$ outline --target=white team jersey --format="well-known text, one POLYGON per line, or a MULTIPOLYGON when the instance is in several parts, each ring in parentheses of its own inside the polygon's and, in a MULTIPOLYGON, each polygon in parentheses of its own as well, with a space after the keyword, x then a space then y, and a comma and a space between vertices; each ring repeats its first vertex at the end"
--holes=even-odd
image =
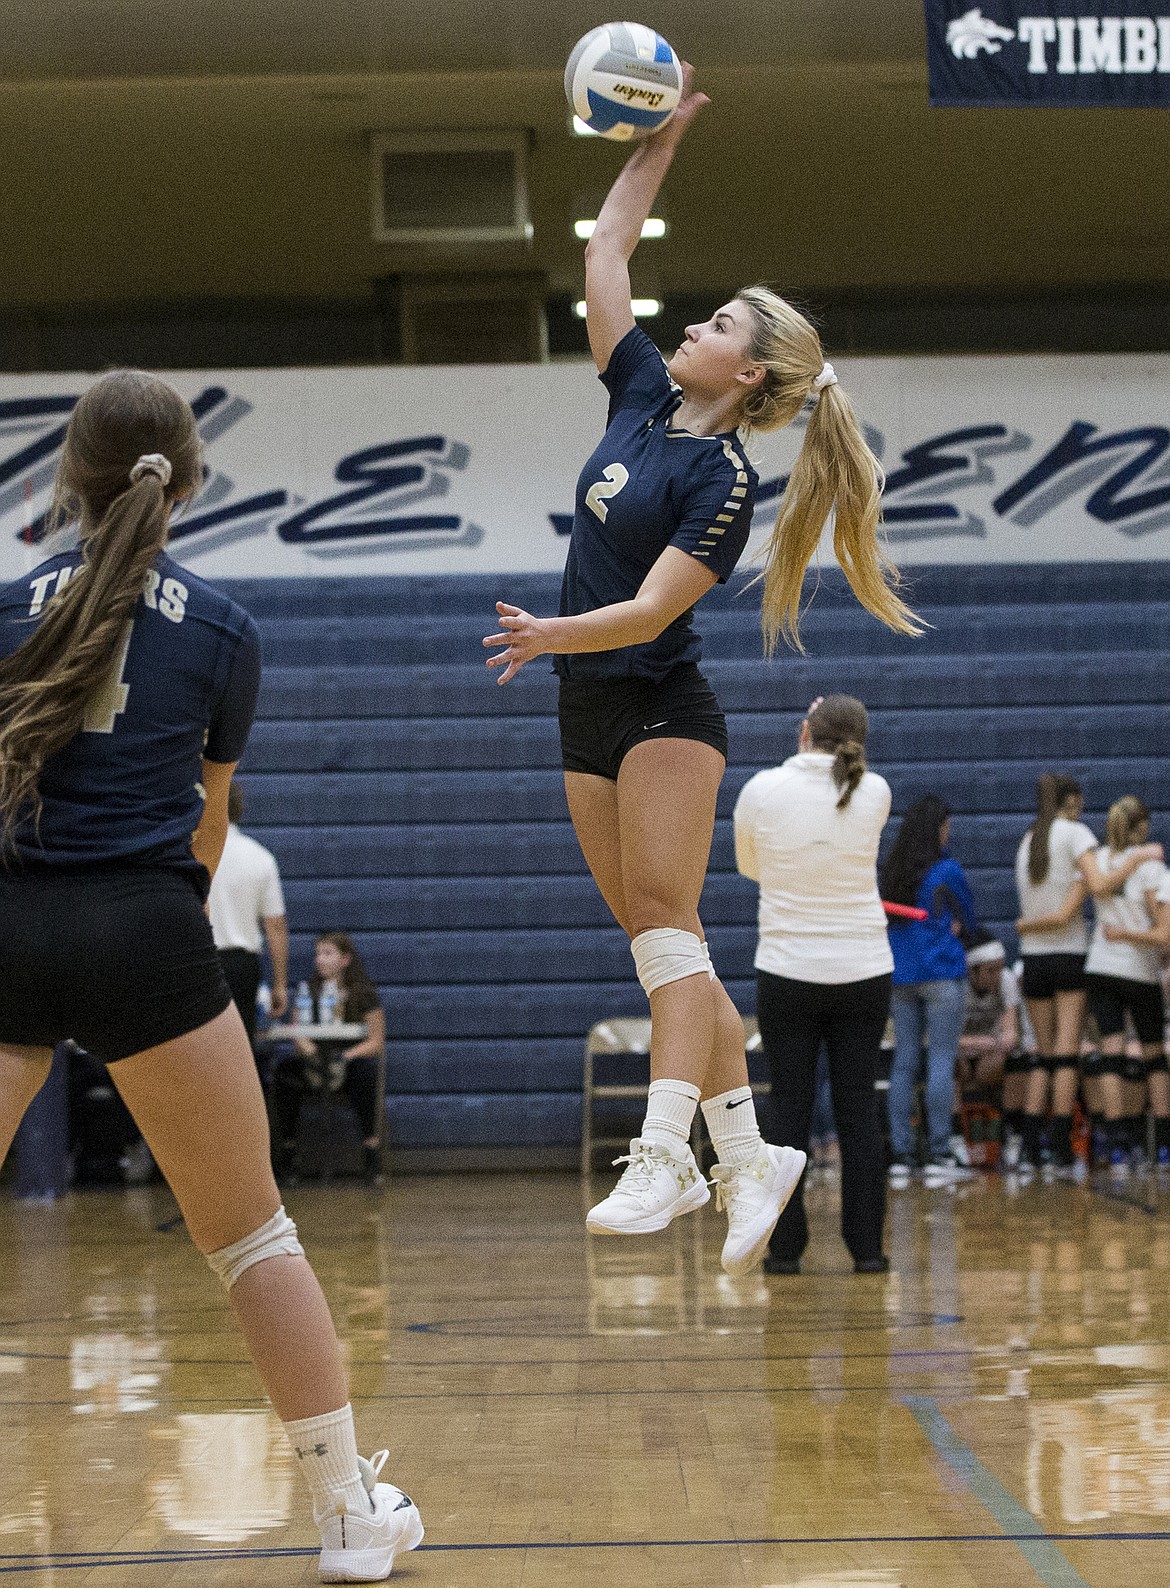
MULTIPOLYGON (((1025 834, 1016 856, 1016 879, 1021 919, 1038 918, 1058 913, 1063 907, 1070 889, 1080 876, 1077 862, 1084 854, 1097 848, 1098 841, 1087 825, 1057 816, 1051 826, 1049 836, 1049 867, 1045 879, 1037 885, 1027 875, 1032 832, 1025 834)), ((1088 944, 1088 930, 1083 912, 1061 931, 1020 934, 1020 946, 1022 954, 1059 953, 1085 954, 1088 944)))
MULTIPOLYGON (((1154 924, 1145 901, 1148 894, 1156 895, 1170 874, 1162 862, 1151 860, 1139 866, 1126 881, 1121 892, 1095 900, 1096 922, 1085 968, 1088 972, 1156 985, 1161 978, 1158 950, 1121 942, 1110 942, 1104 935, 1104 926, 1109 925, 1133 932, 1148 932, 1154 924)), ((1131 851, 1116 853, 1102 845, 1096 856, 1099 867, 1106 874, 1116 871, 1127 859, 1131 851)))

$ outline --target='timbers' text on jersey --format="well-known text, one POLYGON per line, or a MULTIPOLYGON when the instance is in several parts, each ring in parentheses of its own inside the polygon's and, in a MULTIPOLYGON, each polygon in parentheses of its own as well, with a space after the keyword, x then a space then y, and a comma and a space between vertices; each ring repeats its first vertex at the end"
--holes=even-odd
MULTIPOLYGON (((90 703, 81 733, 45 763, 39 784, 44 808, 36 831, 30 818, 19 825, 15 839, 21 860, 36 867, 70 868, 138 857, 156 864, 194 867, 190 838, 202 815, 202 760, 231 764, 241 757, 252 722, 260 678, 260 648, 257 627, 246 611, 161 553, 149 571, 131 622, 127 624, 107 678, 90 703)), ((79 550, 47 561, 23 578, 0 588, 0 655, 11 655, 82 565, 79 550)))

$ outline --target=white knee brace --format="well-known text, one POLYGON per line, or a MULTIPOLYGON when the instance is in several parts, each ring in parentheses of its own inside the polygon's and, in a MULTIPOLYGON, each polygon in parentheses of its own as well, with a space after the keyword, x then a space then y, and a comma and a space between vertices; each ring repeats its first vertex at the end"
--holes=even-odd
POLYGON ((279 1255, 304 1256, 304 1251, 297 1237, 296 1225, 286 1213, 283 1205, 264 1225, 235 1243, 206 1255, 207 1261, 225 1289, 230 1290, 244 1272, 255 1264, 279 1255))
POLYGON ((639 981, 647 995, 661 987, 675 981, 702 974, 714 980, 714 972, 706 944, 694 933, 674 928, 659 928, 645 931, 632 940, 631 948, 639 981))

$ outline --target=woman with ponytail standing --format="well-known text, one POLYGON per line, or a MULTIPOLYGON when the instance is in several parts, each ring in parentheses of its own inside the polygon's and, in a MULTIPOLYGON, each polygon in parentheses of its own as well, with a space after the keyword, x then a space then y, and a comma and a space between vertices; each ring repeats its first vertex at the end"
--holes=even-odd
POLYGON ((105 375, 81 397, 68 425, 57 483, 57 519, 79 526, 79 545, 0 590, 0 986, 0 1156, 48 1073, 55 1045, 71 1037, 104 1061, 178 1200, 188 1231, 229 1296, 251 1354, 306 1477, 322 1539, 319 1567, 325 1581, 381 1580, 399 1553, 423 1538, 417 1510, 400 1490, 376 1480, 385 1454, 369 1463, 358 1457, 340 1347, 324 1296, 282 1205, 270 1168, 266 1111, 248 1041, 218 961, 203 904, 227 834, 229 784, 250 730, 261 670, 257 629, 247 613, 174 562, 166 552, 171 511, 197 494, 202 476, 199 435, 191 408, 169 385, 148 375, 126 370, 105 375))
POLYGON ((881 472, 810 322, 766 287, 748 287, 693 326, 667 364, 633 318, 628 263, 680 141, 707 98, 692 89, 687 66, 682 102, 668 126, 636 148, 609 192, 585 255, 588 335, 610 404, 604 437, 581 473, 558 618, 539 618, 501 601, 488 666, 501 668, 500 684, 537 656, 552 655, 560 681, 560 729, 568 806, 585 858, 610 909, 628 935, 639 980, 650 999, 653 1027, 649 1108, 616 1190, 587 1215, 591 1231, 618 1234, 657 1230, 709 1198, 687 1143, 700 1100, 719 1157, 717 1180, 730 1221, 723 1266, 738 1273, 756 1261, 803 1166, 803 1156, 762 1143, 747 1082, 742 1021, 711 964, 698 911, 727 751, 726 724, 703 673, 692 609, 712 586, 729 579, 747 543, 757 482, 740 431, 770 431, 790 423, 811 403, 810 419, 767 551, 762 602, 766 644, 796 635, 803 576, 835 505, 835 551, 857 596, 870 611, 900 632, 916 632, 913 618, 894 590, 878 539, 881 472))
MULTIPOLYGON (((893 964, 876 875, 877 851, 892 799, 886 781, 866 768, 867 712, 859 700, 839 695, 815 701, 802 725, 798 754, 748 780, 736 804, 734 818, 737 868, 759 884, 758 1011, 761 1039, 771 1067, 778 1139, 784 1144, 807 1153, 820 1048, 827 1048, 833 1109, 841 1152, 843 1237, 859 1273, 883 1272, 889 1267, 881 1246, 885 1203, 883 1142, 875 1089, 879 1052, 889 1013, 893 964)), ((765 1271, 796 1274, 809 1236, 800 1185, 773 1230, 765 1271)))
POLYGON ((1039 1164, 1043 1124, 1051 1090, 1050 1144, 1054 1170, 1069 1175, 1076 1169, 1070 1134, 1079 1081, 1079 1055, 1086 1008, 1085 959, 1089 942, 1083 904, 1089 895, 1104 898, 1118 892, 1144 861, 1163 857, 1160 845, 1134 846, 1116 867, 1104 872, 1097 859, 1098 839, 1081 820, 1084 802, 1080 785, 1070 777, 1048 773, 1038 779, 1037 816, 1019 844, 1015 865, 1020 914, 1017 926, 1023 964, 1022 991, 1036 1040, 1036 1060, 1029 1077, 1022 1131, 1021 1172, 1027 1177, 1039 1164))

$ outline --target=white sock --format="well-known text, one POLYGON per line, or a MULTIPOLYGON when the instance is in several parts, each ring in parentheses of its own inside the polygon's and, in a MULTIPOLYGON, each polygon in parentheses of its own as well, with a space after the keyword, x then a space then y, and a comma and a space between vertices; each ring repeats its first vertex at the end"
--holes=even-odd
POLYGON ((701 1094, 700 1089, 681 1080, 662 1079, 652 1082, 649 1088, 647 1111, 641 1132, 642 1138, 658 1143, 673 1150, 689 1143, 691 1128, 701 1094))
POLYGON ((311 1493, 315 1520, 320 1521, 343 1510, 360 1515, 370 1514, 373 1508, 359 1469, 351 1404, 329 1413, 284 1423, 285 1430, 311 1493))
POLYGON ((702 1112, 719 1162, 736 1168, 745 1166, 753 1160, 763 1144, 756 1117, 753 1095, 750 1086, 744 1085, 702 1102, 702 1112))

